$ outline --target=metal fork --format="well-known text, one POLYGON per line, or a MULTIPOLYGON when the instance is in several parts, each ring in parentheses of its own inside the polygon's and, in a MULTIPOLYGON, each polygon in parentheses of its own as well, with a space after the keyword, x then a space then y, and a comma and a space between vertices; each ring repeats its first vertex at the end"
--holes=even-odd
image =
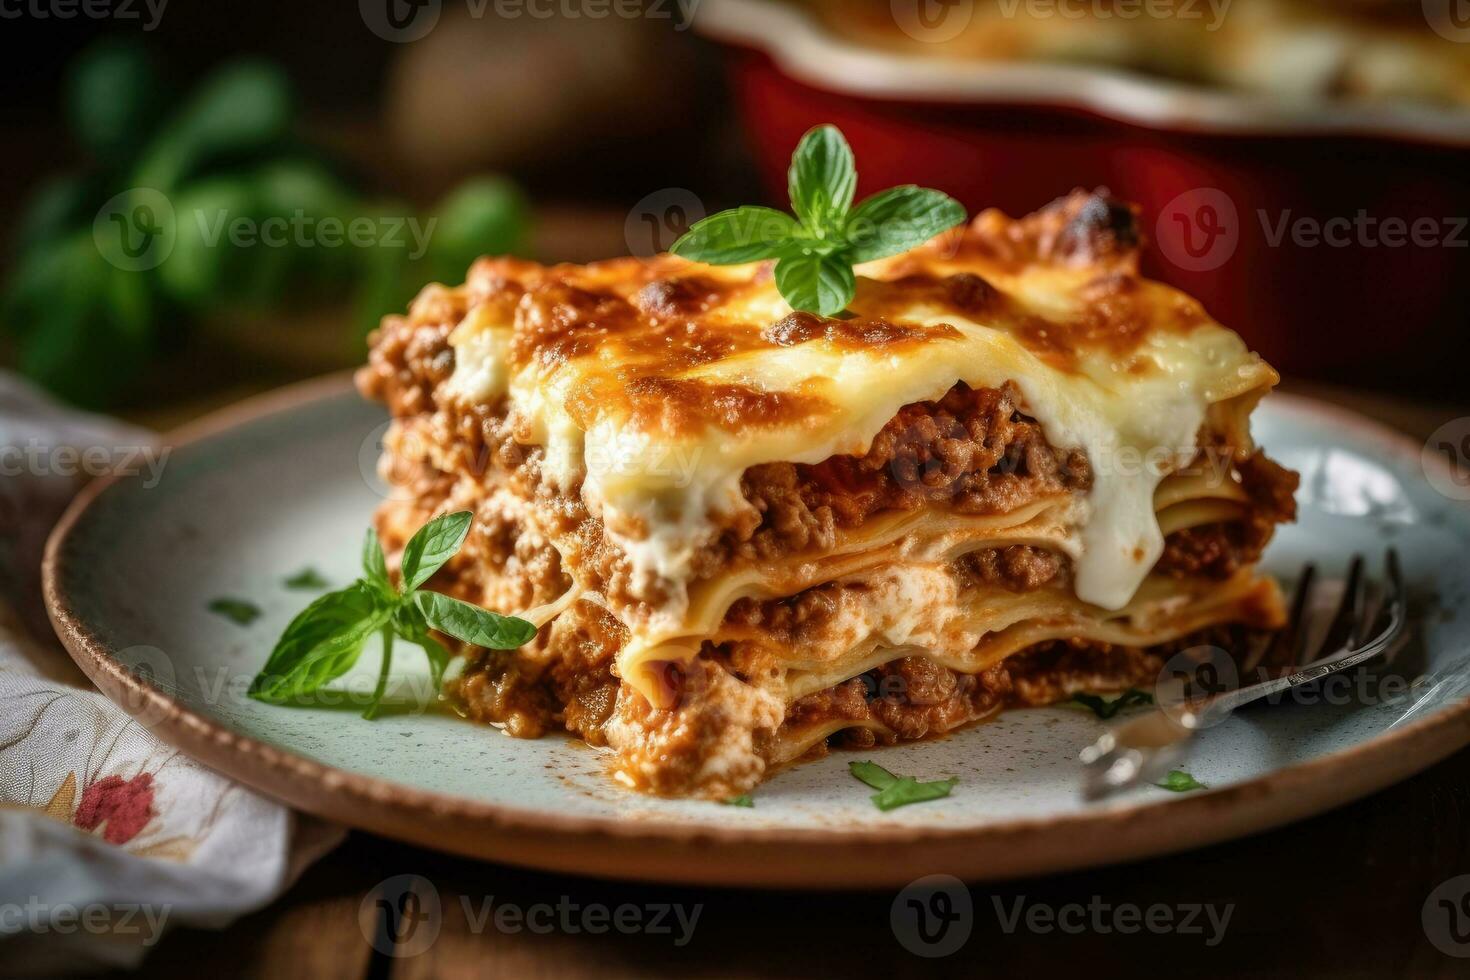
POLYGON ((1079 754, 1084 767, 1083 797, 1094 800, 1163 776, 1181 757, 1196 732, 1219 722, 1240 707, 1358 665, 1386 651, 1400 635, 1406 622, 1406 599, 1398 556, 1392 548, 1385 555, 1386 583, 1369 583, 1361 555, 1354 556, 1336 612, 1319 642, 1310 643, 1312 599, 1317 577, 1314 565, 1307 565, 1298 579, 1291 604, 1288 625, 1264 648, 1249 652, 1244 671, 1291 671, 1248 685, 1182 701, 1170 713, 1160 710, 1113 728, 1079 754))

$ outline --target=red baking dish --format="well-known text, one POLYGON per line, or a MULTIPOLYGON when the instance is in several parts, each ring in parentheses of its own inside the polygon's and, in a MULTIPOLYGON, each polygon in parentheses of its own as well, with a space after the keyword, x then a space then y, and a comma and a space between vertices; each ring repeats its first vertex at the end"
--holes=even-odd
POLYGON ((860 195, 904 182, 944 189, 974 211, 994 206, 1013 214, 1028 212, 1075 187, 1104 187, 1142 207, 1146 273, 1185 289, 1286 373, 1386 387, 1449 388, 1458 378, 1470 295, 1470 112, 1406 107, 1282 104, 1231 93, 1204 91, 1090 67, 946 62, 862 49, 831 35, 797 8, 761 0, 706 0, 695 25, 729 46, 733 89, 773 199, 783 198, 789 154, 803 132, 822 121, 838 124, 856 151, 860 195))

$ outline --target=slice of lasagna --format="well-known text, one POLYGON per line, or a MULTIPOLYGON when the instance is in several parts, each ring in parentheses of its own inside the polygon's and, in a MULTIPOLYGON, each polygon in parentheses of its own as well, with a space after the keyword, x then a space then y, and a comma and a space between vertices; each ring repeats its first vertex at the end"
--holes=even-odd
POLYGON ((406 316, 385 319, 358 385, 393 411, 382 471, 395 490, 376 518, 391 556, 423 522, 444 511, 473 510, 473 532, 431 587, 538 624, 535 641, 510 654, 463 647, 447 692, 466 715, 528 738, 556 725, 615 752, 617 778, 647 792, 725 797, 745 791, 777 768, 835 745, 869 746, 944 733, 1005 708, 1152 683, 1169 653, 1206 640, 1233 648, 1284 619, 1278 588, 1253 568, 1276 523, 1292 518, 1295 478, 1253 448, 1247 416, 1278 375, 1186 295, 1138 276, 1134 213, 1105 195, 1079 192, 1019 221, 992 211, 912 252, 862 266, 848 318, 792 312, 773 284, 769 263, 712 268, 671 257, 549 267, 508 259, 480 260, 462 287, 428 286, 406 316))

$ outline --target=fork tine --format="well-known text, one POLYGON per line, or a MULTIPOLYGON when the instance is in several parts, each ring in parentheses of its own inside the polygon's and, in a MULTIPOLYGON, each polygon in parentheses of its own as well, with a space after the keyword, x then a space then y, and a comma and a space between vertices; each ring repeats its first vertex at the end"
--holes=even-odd
MULTIPOLYGON (((1317 653, 1356 648, 1360 644, 1361 636, 1367 625, 1362 622, 1365 602, 1364 560, 1361 554, 1355 554, 1352 560, 1341 599, 1317 653)), ((1314 661, 1316 656, 1308 656, 1306 650, 1298 650, 1299 659, 1294 661, 1294 665, 1298 666, 1314 661)))
POLYGON ((1402 573, 1398 556, 1395 548, 1389 547, 1386 552, 1385 561, 1390 586, 1388 594, 1385 598, 1385 604, 1390 606, 1403 603, 1405 594, 1402 573))
POLYGON ((1310 563, 1303 568, 1295 586, 1286 628, 1276 634, 1260 660, 1261 667, 1286 667, 1294 664, 1297 650, 1303 643, 1305 612, 1316 575, 1315 565, 1310 563))

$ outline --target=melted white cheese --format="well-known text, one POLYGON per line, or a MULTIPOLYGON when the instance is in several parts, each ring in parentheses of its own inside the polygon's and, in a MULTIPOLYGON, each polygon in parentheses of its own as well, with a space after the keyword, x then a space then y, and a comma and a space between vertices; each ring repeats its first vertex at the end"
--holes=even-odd
MULTIPOLYGON (((817 427, 797 420, 790 425, 669 437, 632 429, 616 416, 604 417, 584 433, 565 411, 565 394, 584 373, 608 370, 596 357, 572 361, 547 374, 528 368, 509 378, 503 359, 510 327, 479 322, 452 334, 457 366, 447 389, 461 397, 483 400, 505 394, 546 450, 546 474, 564 488, 581 481, 584 500, 627 554, 638 574, 655 575, 677 586, 688 578, 693 554, 718 531, 714 519, 748 506, 740 495, 740 475, 752 465, 780 461, 814 464, 836 454, 864 453, 879 430, 906 404, 939 398, 957 382, 987 388, 1014 382, 1053 446, 1084 449, 1094 472, 1092 488, 1079 514, 1075 591, 1083 601, 1114 611, 1127 604, 1164 548, 1153 502, 1155 488, 1170 469, 1189 461, 1209 405, 1273 383, 1276 375, 1231 332, 1211 323, 1186 331, 1156 330, 1123 358, 1101 347, 1076 350, 1073 370, 1063 370, 1029 350, 1013 334, 942 310, 918 307, 901 315, 904 322, 952 325, 961 337, 931 341, 896 352, 835 346, 824 340, 740 354, 694 368, 681 377, 728 381, 767 391, 805 391, 822 397, 834 406, 817 427)), ((676 589, 654 630, 681 619, 684 609, 676 589)), ((773 320, 790 310, 764 296, 773 320)), ((1025 297, 1040 307, 1041 295, 1025 297)))

